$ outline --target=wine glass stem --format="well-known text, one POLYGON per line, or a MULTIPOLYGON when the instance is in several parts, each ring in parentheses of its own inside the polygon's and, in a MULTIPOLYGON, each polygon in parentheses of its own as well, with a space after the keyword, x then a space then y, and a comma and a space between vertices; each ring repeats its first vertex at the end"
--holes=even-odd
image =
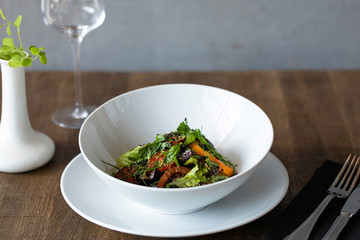
POLYGON ((74 118, 78 119, 82 119, 88 117, 88 113, 84 107, 82 97, 81 79, 80 64, 80 51, 81 45, 83 38, 82 36, 69 36, 69 39, 72 47, 74 66, 74 73, 75 95, 75 109, 73 113, 72 114, 74 118))

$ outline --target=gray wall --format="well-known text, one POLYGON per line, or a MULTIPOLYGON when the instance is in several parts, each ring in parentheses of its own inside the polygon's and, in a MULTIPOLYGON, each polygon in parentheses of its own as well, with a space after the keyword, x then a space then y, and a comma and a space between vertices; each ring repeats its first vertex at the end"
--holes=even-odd
MULTIPOLYGON (((200 71, 217 70, 318 69, 352 69, 360 67, 360 0, 107 0, 107 13, 105 22, 102 26, 85 37, 82 48, 82 70, 121 71, 196 70, 200 71)), ((46 67, 36 63, 28 70, 71 70, 73 66, 70 48, 64 36, 45 26, 41 20, 40 0, 0 0, 0 6, 8 17, 15 18, 19 13, 23 14, 22 33, 24 42, 46 47, 49 62, 46 67)), ((5 35, 2 29, 0 37, 5 35)))

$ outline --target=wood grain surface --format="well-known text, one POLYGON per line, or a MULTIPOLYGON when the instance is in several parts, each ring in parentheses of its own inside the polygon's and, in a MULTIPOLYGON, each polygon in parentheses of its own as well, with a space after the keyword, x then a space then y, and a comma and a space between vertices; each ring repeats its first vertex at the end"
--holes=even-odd
MULTIPOLYGON (((152 85, 174 83, 192 83, 209 85, 229 90, 248 98, 262 108, 272 121, 275 131, 275 138, 271 151, 280 159, 287 169, 290 179, 289 190, 282 202, 272 211, 259 219, 235 229, 211 235, 197 237, 192 239, 239 239, 244 240, 261 239, 269 227, 310 178, 316 169, 328 158, 341 163, 349 153, 360 153, 360 71, 290 71, 282 72, 276 71, 250 72, 141 72, 128 73, 106 72, 83 72, 83 94, 85 103, 99 105, 116 96, 132 90, 152 85)), ((52 123, 51 116, 56 109, 73 104, 74 100, 73 76, 71 72, 27 72, 26 77, 29 117, 33 128, 47 134, 54 140, 56 147, 55 155, 48 164, 34 171, 18 174, 0 173, 0 239, 106 239, 141 240, 154 238, 137 236, 114 231, 95 225, 76 214, 66 203, 61 194, 59 184, 62 172, 67 165, 80 151, 78 145, 78 131, 61 128, 52 123)))

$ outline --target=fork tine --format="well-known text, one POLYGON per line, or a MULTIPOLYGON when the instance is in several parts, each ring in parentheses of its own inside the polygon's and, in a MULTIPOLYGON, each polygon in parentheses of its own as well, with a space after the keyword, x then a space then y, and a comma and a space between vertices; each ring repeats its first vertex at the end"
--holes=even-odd
MULTIPOLYGON (((360 175, 360 170, 359 163, 360 157, 358 157, 356 163, 354 170, 353 168, 353 173, 357 167, 357 172, 355 176, 349 189, 349 191, 353 191, 352 190, 355 186, 360 175)), ((350 177, 348 180, 349 183, 350 179, 350 177)))
MULTIPOLYGON (((346 181, 347 177, 348 176, 351 169, 356 169, 352 167, 354 167, 354 162, 356 158, 356 154, 351 161, 350 165, 347 169, 344 175, 341 180, 340 184, 338 186, 340 189, 341 187, 345 188, 347 187, 343 186, 344 182, 346 181)), ((349 180, 351 177, 350 175, 349 180)))
POLYGON ((336 186, 339 181, 343 176, 343 174, 345 170, 349 164, 350 158, 351 158, 351 154, 350 153, 342 168, 333 182, 331 186, 334 187, 336 186))
MULTIPOLYGON (((345 189, 346 191, 348 184, 349 186, 350 181, 354 180, 353 179, 352 177, 357 168, 359 162, 359 158, 357 158, 357 160, 354 164, 354 161, 356 157, 355 155, 354 158, 353 158, 350 166, 349 166, 348 170, 349 172, 351 168, 352 170, 348 178, 347 177, 347 181, 343 187, 343 189, 345 189)), ((345 177, 344 177, 341 184, 339 186, 341 187, 344 181, 345 181, 345 177)))

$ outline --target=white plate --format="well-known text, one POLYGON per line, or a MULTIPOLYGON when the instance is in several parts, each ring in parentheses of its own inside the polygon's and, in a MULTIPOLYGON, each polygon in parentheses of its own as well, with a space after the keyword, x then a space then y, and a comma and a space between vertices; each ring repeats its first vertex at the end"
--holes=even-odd
POLYGON ((214 233, 231 229, 241 226, 257 219, 264 215, 274 208, 283 198, 287 191, 289 181, 286 169, 275 155, 269 153, 253 175, 245 183, 232 193, 226 197, 200 211, 194 213, 181 215, 165 215, 152 212, 136 205, 125 199, 116 199, 112 198, 110 190, 93 172, 87 164, 81 154, 74 158, 65 169, 61 178, 61 190, 64 198, 70 207, 81 216, 90 221, 106 228, 122 232, 138 235, 157 237, 183 237, 196 236, 214 233))

